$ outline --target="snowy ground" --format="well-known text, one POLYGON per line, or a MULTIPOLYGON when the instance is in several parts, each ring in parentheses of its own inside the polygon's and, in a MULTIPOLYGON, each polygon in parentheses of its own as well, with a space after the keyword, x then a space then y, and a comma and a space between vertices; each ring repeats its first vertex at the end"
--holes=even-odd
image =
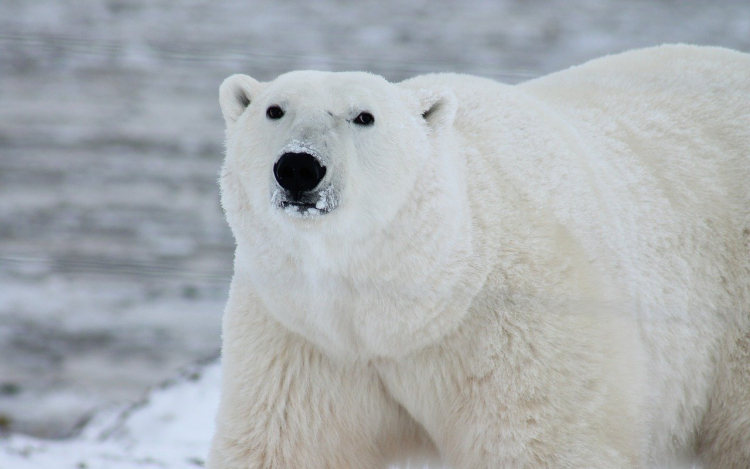
MULTIPOLYGON (((455 71, 483 75, 514 83, 604 54, 668 41, 719 45, 750 51, 750 3, 746 0, 699 1, 647 0, 557 0, 383 1, 370 4, 325 0, 315 2, 267 0, 214 2, 153 0, 5 0, 0 3, 0 434, 14 437, 0 442, 0 455, 15 454, 12 464, 0 458, 0 469, 74 467, 75 457, 90 458, 87 467, 163 458, 168 467, 190 467, 187 461, 205 448, 210 430, 210 398, 194 436, 202 441, 188 445, 152 412, 154 431, 131 426, 139 442, 128 444, 125 430, 100 440, 106 424, 91 423, 75 443, 34 442, 19 434, 43 438, 66 438, 77 433, 98 409, 128 405, 184 367, 218 356, 220 317, 230 276, 233 242, 222 218, 215 180, 222 159, 222 122, 217 101, 217 85, 230 73, 245 72, 265 80, 292 69, 370 70, 394 81, 429 71, 455 71), (196 448, 191 454, 147 446, 153 431, 174 447, 196 448)), ((215 382, 209 379, 178 388, 215 394, 215 382)))
POLYGON ((181 374, 178 381, 153 391, 147 399, 122 409, 104 410, 90 423, 82 434, 73 440, 62 441, 41 440, 25 436, 17 435, 9 439, 0 453, 0 469, 85 469, 180 468, 201 467, 204 462, 213 428, 213 418, 219 400, 218 386, 220 371, 218 364, 214 363, 201 369, 181 374))

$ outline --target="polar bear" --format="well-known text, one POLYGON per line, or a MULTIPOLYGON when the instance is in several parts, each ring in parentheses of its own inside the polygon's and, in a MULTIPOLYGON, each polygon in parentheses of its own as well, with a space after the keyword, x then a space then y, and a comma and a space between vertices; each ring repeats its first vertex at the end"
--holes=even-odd
POLYGON ((208 467, 214 469, 265 468, 371 469, 416 459, 453 468, 622 468, 677 467, 695 462, 709 468, 747 468, 750 461, 750 55, 719 48, 664 46, 610 56, 513 87, 478 77, 449 74, 424 75, 396 84, 367 73, 291 72, 265 84, 244 75, 229 76, 220 87, 220 103, 226 123, 226 158, 220 178, 223 208, 236 240, 235 272, 224 317, 222 397, 208 467))

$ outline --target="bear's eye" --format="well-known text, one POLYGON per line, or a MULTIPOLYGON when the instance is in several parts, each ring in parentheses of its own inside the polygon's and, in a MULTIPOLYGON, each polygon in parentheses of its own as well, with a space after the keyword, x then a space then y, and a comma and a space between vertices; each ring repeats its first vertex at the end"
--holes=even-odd
POLYGON ((355 118, 353 122, 358 125, 367 126, 372 125, 374 122, 374 118, 372 114, 368 112, 362 112, 355 118))
POLYGON ((284 112, 280 107, 276 105, 273 105, 268 108, 266 113, 268 118, 271 119, 275 120, 279 119, 284 116, 284 112))

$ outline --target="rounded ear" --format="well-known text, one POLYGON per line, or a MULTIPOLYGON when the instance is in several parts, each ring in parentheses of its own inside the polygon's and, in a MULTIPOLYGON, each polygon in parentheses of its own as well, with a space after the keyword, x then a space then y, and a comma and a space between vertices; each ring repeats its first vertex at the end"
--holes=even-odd
POLYGON ((235 74, 225 79, 222 83, 219 90, 221 110, 227 126, 235 123, 239 117, 250 104, 260 91, 261 87, 261 83, 249 76, 241 74, 235 74))
POLYGON ((458 108, 458 102, 456 97, 452 90, 445 86, 434 86, 427 88, 421 88, 416 91, 422 117, 430 127, 436 129, 442 127, 448 127, 452 125, 458 108))

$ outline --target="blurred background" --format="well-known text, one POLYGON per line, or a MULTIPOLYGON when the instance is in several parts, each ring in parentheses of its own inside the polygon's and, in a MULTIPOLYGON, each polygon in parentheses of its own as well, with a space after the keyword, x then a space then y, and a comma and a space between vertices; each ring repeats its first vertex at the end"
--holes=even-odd
POLYGON ((223 123, 218 104, 218 86, 226 76, 241 71, 264 81, 294 69, 367 70, 395 81, 426 72, 452 71, 475 74, 515 83, 610 53, 671 41, 722 46, 750 52, 750 0, 532 0, 410 1, 348 2, 341 0, 170 1, 166 0, 0 0, 0 434, 19 432, 46 438, 63 438, 74 434, 95 409, 132 401, 185 366, 217 359, 220 345, 220 319, 232 270, 233 240, 221 214, 216 181, 222 158, 223 123))

